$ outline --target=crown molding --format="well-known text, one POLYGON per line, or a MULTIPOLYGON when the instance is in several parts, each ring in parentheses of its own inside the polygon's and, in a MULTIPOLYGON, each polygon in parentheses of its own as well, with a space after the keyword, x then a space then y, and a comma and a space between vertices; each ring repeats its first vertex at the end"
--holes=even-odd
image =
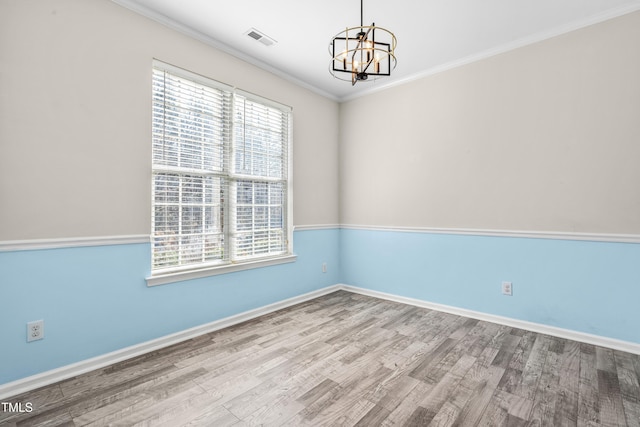
POLYGON ((640 10, 640 3, 613 9, 579 20, 544 31, 474 54, 446 63, 431 68, 390 82, 385 84, 380 84, 368 90, 366 90, 347 96, 338 98, 339 103, 350 101, 417 80, 489 58, 500 54, 543 41, 593 25, 625 15, 640 10))
POLYGON ((192 38, 226 53, 263 70, 271 73, 298 86, 302 87, 331 100, 338 102, 340 98, 328 92, 289 74, 258 59, 243 53, 232 47, 199 31, 198 31, 162 14, 143 6, 132 0, 111 0, 112 2, 129 10, 137 14, 145 17, 192 38))
POLYGON ((167 17, 132 0, 111 0, 112 2, 143 16, 224 52, 324 97, 339 103, 346 102, 433 75, 475 62, 567 33, 621 16, 640 10, 640 4, 632 4, 608 10, 595 15, 547 30, 462 58, 424 70, 385 84, 377 84, 373 87, 347 96, 338 96, 302 80, 284 71, 246 54, 216 39, 167 17))

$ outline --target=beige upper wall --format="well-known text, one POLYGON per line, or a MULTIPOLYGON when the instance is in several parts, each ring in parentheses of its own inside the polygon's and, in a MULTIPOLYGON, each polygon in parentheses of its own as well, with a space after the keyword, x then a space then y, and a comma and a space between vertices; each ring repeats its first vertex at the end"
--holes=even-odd
POLYGON ((342 104, 340 127, 341 223, 360 225, 640 234, 640 12, 628 15, 342 104))
POLYGON ((640 13, 635 13, 340 105, 105 0, 2 0, 0 8, 0 241, 49 238, 144 234, 150 233, 150 73, 154 57, 294 107, 294 223, 298 225, 346 223, 367 225, 625 233, 640 234, 640 167, 640 78, 640 13))
POLYGON ((134 13, 107 0, 3 0, 0 4, 0 217, 0 241, 49 238, 150 234, 151 160, 151 68, 153 57, 291 106, 294 110, 294 225, 333 224, 338 223, 338 104, 134 13))

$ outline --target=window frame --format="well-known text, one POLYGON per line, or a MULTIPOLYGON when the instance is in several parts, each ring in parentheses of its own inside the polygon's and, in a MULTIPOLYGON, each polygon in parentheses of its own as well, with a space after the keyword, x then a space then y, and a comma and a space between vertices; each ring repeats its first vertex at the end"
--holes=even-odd
MULTIPOLYGON (((157 166, 152 153, 151 213, 152 217, 151 232, 151 271, 146 280, 147 286, 152 286, 263 267, 293 262, 298 258, 293 252, 293 182, 292 177, 293 167, 292 154, 293 138, 292 108, 280 103, 217 81, 181 68, 154 59, 152 70, 158 70, 227 93, 231 98, 228 116, 223 119, 230 127, 227 136, 222 143, 223 147, 223 156, 228 161, 221 174, 226 177, 226 200, 222 201, 225 219, 223 225, 224 246, 228 259, 218 263, 199 263, 158 269, 154 267, 153 249, 155 234, 153 220, 155 213, 156 199, 155 176, 170 167, 157 166), (232 186, 241 180, 254 178, 260 182, 264 177, 240 175, 234 171, 235 131, 235 96, 269 107, 278 109, 287 116, 285 164, 286 174, 284 181, 286 194, 283 226, 286 240, 285 253, 237 260, 232 257, 236 249, 231 247, 231 236, 235 232, 228 218, 236 215, 236 201, 232 200, 232 186)), ((152 105, 155 93, 152 88, 152 105)))

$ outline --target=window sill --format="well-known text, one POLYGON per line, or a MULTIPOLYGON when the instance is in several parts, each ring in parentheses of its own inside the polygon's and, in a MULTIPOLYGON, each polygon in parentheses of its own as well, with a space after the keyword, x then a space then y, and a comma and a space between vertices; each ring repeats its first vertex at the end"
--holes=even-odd
POLYGON ((235 272, 264 267, 294 262, 296 261, 297 255, 291 254, 273 258, 263 259, 259 260, 219 266, 208 267, 200 269, 167 273, 153 275, 146 278, 147 287, 162 285, 182 281, 235 272))

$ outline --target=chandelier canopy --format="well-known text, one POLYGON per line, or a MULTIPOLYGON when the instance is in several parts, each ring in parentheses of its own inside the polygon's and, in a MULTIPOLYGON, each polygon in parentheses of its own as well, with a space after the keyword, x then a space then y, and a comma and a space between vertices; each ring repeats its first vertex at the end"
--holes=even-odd
POLYGON ((360 26, 348 28, 334 36, 329 46, 329 52, 332 58, 329 70, 334 77, 341 80, 351 81, 353 86, 359 81, 373 81, 382 76, 390 76, 391 72, 396 66, 395 50, 397 42, 395 35, 391 32, 381 27, 376 27, 374 22, 369 26, 363 26, 363 0, 361 0, 361 19, 360 26))

